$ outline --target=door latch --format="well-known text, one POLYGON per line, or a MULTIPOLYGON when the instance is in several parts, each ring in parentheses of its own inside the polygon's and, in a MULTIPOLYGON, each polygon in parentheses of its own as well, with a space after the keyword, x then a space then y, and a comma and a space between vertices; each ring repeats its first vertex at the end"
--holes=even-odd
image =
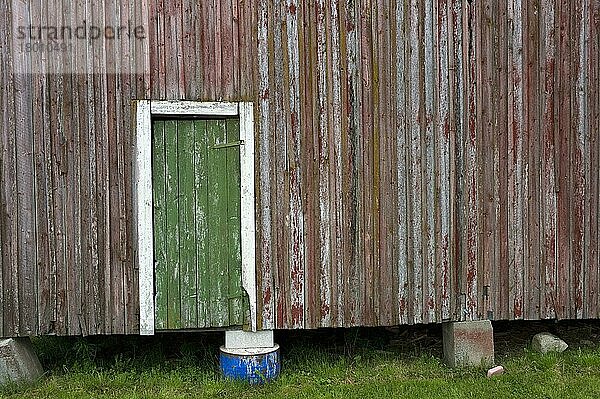
POLYGON ((217 149, 234 147, 244 145, 244 141, 242 140, 237 141, 228 143, 217 144, 211 147, 211 149, 217 149))

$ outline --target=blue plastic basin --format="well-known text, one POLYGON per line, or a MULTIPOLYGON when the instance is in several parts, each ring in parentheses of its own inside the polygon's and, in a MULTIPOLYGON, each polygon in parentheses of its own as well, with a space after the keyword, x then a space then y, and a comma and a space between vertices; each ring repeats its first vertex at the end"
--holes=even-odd
POLYGON ((227 378, 246 381, 252 384, 258 384, 270 381, 276 378, 280 372, 280 366, 279 345, 275 344, 272 348, 240 349, 228 349, 223 346, 220 349, 220 365, 223 375, 227 378))

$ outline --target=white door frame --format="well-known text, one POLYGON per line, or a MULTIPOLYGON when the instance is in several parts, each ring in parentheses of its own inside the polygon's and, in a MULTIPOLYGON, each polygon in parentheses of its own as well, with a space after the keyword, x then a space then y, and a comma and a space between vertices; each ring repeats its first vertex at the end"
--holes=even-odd
POLYGON ((241 196, 241 246, 242 268, 242 286, 249 298, 251 326, 252 331, 257 331, 257 313, 255 251, 255 201, 254 178, 254 125, 253 102, 213 102, 136 100, 136 136, 134 156, 134 214, 137 231, 137 258, 139 274, 140 335, 153 335, 155 322, 154 291, 154 273, 152 177, 151 161, 152 127, 152 116, 159 116, 228 117, 240 117, 240 139, 243 144, 240 148, 241 196))

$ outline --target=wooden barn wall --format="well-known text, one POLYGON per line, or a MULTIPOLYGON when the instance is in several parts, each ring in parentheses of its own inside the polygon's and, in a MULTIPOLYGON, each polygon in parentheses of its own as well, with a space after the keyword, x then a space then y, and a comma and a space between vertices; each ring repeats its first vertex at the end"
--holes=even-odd
POLYGON ((576 318, 598 317, 599 109, 599 1, 504 0, 311 1, 255 0, 251 1, 165 0, 122 1, 118 7, 107 1, 78 0, 62 14, 46 0, 0 2, 0 101, 3 111, 0 128, 0 335, 137 333, 139 321, 132 206, 132 100, 141 98, 202 100, 254 101, 256 115, 257 263, 260 321, 263 328, 313 328, 323 326, 388 325, 486 318, 501 319, 576 318), (105 21, 149 20, 147 47, 133 40, 109 41, 82 54, 66 52, 46 59, 36 54, 14 60, 12 7, 16 5, 32 21, 58 25, 104 14, 105 21), (44 66, 47 74, 21 74, 26 66, 44 66))
POLYGON ((600 3, 596 0, 558 1, 483 0, 479 1, 272 1, 258 4, 258 120, 258 170, 259 257, 262 298, 262 321, 265 328, 312 328, 322 326, 380 325, 483 319, 598 318, 598 276, 599 270, 598 240, 600 100, 598 90, 600 3))
POLYGON ((88 52, 61 51, 42 57, 41 52, 32 51, 21 57, 13 57, 12 46, 17 45, 15 24, 45 26, 77 26, 81 21, 102 18, 123 23, 143 11, 125 3, 116 7, 114 2, 82 1, 20 1, 2 1, 0 8, 0 35, 2 42, 2 72, 0 76, 3 115, 1 132, 2 136, 0 211, 2 255, 2 335, 134 333, 139 329, 137 281, 132 244, 131 167, 133 135, 131 129, 131 99, 146 96, 148 82, 131 71, 137 70, 135 63, 143 60, 135 42, 127 40, 108 40, 101 45, 90 47, 88 52), (47 72, 29 74, 25 72, 42 68, 47 72), (109 69, 120 73, 90 73, 109 69), (13 15, 20 15, 20 19, 13 25, 13 15))
POLYGON ((132 159, 135 136, 133 116, 133 99, 252 100, 256 44, 252 3, 235 1, 151 0, 133 1, 79 0, 72 2, 57 0, 12 0, 0 2, 0 100, 3 112, 0 128, 0 262, 2 273, 0 281, 0 336, 47 334, 71 335, 139 333, 138 272, 135 257, 132 193, 132 159), (113 26, 128 25, 129 21, 148 22, 148 43, 123 35, 121 40, 105 40, 88 47, 87 52, 59 51, 43 57, 36 51, 15 60, 16 26, 78 26, 85 20, 113 26), (47 72, 26 75, 27 70, 47 72), (12 15, 22 16, 14 23, 12 15))

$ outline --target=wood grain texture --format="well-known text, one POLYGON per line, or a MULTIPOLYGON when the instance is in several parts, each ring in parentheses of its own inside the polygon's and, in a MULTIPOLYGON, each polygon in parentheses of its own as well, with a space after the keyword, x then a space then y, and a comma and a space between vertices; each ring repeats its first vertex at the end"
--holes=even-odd
MULTIPOLYGON (((254 102, 256 257, 259 328, 306 328, 423 323, 481 318, 506 319, 593 318, 600 315, 598 213, 599 158, 599 3, 595 1, 504 0, 500 1, 363 0, 275 1, 156 0, 109 2, 81 0, 72 3, 39 0, 0 3, 0 33, 1 55, 0 183, 0 335, 138 333, 139 327, 138 281, 141 277, 136 260, 132 99, 151 99, 160 109, 159 99, 225 102, 235 110, 239 101, 254 102), (15 23, 74 24, 83 19, 104 25, 147 18, 147 40, 102 38, 95 44, 47 57, 16 52, 15 23), (26 74, 30 68, 46 72, 26 74)), ((171 271, 171 290, 189 289, 179 304, 157 296, 158 313, 172 307, 171 327, 193 326, 196 319, 222 319, 222 314, 206 314, 211 286, 195 294, 191 279, 176 287, 177 271, 195 269, 197 280, 220 277, 191 255, 171 271)), ((167 141, 171 157, 203 162, 210 156, 197 146, 167 141)), ((172 215, 173 228, 198 229, 198 197, 195 212, 172 215)), ((186 235, 177 247, 187 253, 202 246, 186 235)), ((160 186, 169 177, 161 169, 153 171, 160 186)), ((203 179, 190 171, 183 185, 203 179)), ((165 258, 157 236, 155 259, 165 258)), ((221 304, 229 313, 236 298, 221 304)), ((194 123, 194 135, 206 128, 194 123)), ((155 124, 155 135, 164 131, 155 124)))

